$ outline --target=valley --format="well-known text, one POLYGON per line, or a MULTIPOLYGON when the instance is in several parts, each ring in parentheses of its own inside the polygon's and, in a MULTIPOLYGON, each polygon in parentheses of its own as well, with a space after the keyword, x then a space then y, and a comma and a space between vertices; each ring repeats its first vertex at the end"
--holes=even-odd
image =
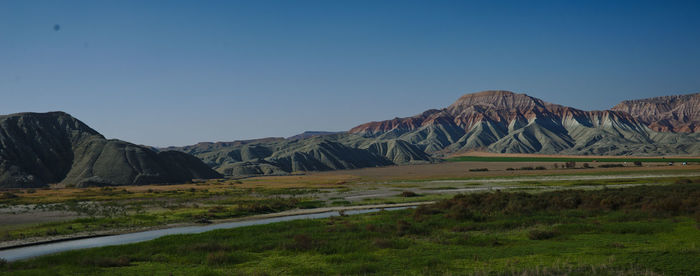
POLYGON ((256 177, 241 179, 202 180, 190 184, 79 188, 54 187, 50 188, 13 190, 3 194, 0 203, 0 246, 4 247, 71 238, 118 234, 165 228, 222 222, 232 219, 250 219, 260 215, 277 214, 281 216, 334 210, 350 206, 363 206, 389 204, 407 204, 437 201, 450 198, 456 194, 495 191, 516 191, 539 192, 564 189, 592 189, 641 185, 671 184, 684 179, 700 178, 700 163, 670 166, 663 163, 649 163, 644 167, 633 166, 630 161, 626 167, 585 168, 580 164, 575 169, 554 168, 555 162, 444 162, 435 164, 411 165, 309 173, 302 175, 256 177), (544 170, 507 170, 521 167, 544 167, 544 170))

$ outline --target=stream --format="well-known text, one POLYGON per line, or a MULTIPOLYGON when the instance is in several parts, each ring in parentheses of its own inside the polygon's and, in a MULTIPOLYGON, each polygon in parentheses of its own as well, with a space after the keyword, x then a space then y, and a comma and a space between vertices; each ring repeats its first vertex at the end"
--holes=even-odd
MULTIPOLYGON (((206 225, 202 226, 187 226, 162 229, 116 235, 96 237, 31 245, 8 249, 4 250, 0 250, 0 258, 10 261, 15 261, 72 250, 127 244, 141 242, 151 240, 168 235, 181 234, 195 234, 220 229, 226 229, 288 221, 304 219, 313 219, 326 218, 340 215, 338 211, 329 211, 327 212, 308 214, 284 216, 254 220, 240 221, 206 225)), ((411 207, 395 207, 391 208, 380 208, 344 211, 344 215, 350 215, 376 212, 382 210, 395 210, 409 208, 411 207)))

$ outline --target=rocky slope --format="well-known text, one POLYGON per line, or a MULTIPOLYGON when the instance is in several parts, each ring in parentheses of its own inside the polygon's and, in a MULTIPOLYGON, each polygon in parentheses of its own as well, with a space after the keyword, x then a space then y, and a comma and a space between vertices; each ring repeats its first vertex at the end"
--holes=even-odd
MULTIPOLYGON (((599 111, 584 111, 569 107, 548 103, 536 98, 507 91, 486 91, 462 96, 454 103, 446 108, 438 110, 429 110, 412 117, 367 123, 351 129, 350 133, 376 139, 399 139, 415 145, 425 152, 435 155, 472 150, 485 150, 504 153, 593 154, 623 155, 642 154, 700 154, 700 143, 696 134, 663 133, 652 130, 641 120, 626 112, 613 110, 599 111)), ((686 107, 682 108, 687 117, 697 116, 697 103, 694 108, 686 107)))
POLYGON ((613 107, 612 110, 625 112, 630 114, 648 126, 651 130, 662 132, 682 132, 691 133, 700 132, 700 92, 694 94, 667 96, 644 99, 624 101, 613 107))
POLYGON ((82 122, 63 112, 51 112, 49 113, 22 113, 0 116, 0 187, 39 187, 54 183, 60 183, 72 186, 135 185, 158 183, 181 183, 190 181, 194 178, 215 178, 221 176, 192 155, 174 151, 156 152, 146 147, 118 140, 109 140, 82 122))
POLYGON ((433 158, 415 146, 407 142, 393 139, 378 140, 345 133, 339 133, 293 139, 273 138, 243 141, 211 143, 201 143, 196 145, 183 147, 173 147, 167 149, 183 151, 198 157, 222 174, 234 176, 263 175, 279 175, 294 172, 348 169, 403 164, 432 162, 433 158))

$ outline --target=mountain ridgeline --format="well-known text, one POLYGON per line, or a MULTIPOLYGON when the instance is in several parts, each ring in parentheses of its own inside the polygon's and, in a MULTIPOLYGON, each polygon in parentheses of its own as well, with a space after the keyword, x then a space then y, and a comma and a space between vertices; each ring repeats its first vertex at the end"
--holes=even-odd
POLYGON ((315 136, 302 139, 267 138, 255 140, 212 143, 200 143, 192 146, 167 148, 167 150, 179 150, 198 157, 222 174, 236 176, 265 175, 281 175, 293 172, 310 171, 320 171, 384 166, 398 164, 404 164, 427 163, 435 160, 419 148, 405 141, 397 139, 368 139, 359 135, 343 133, 315 136))
POLYGON ((288 138, 269 138, 244 141, 207 143, 167 149, 183 151, 198 157, 222 174, 236 176, 284 174, 305 171, 317 171, 432 162, 450 154, 474 150, 502 153, 528 153, 594 155, 700 155, 700 134, 696 133, 698 122, 698 94, 622 102, 612 110, 586 111, 546 102, 530 96, 506 91, 485 91, 463 96, 446 108, 428 110, 412 117, 400 118, 363 124, 343 133, 309 132, 288 138), (649 111, 649 106, 654 106, 654 111, 649 111))
POLYGON ((666 132, 682 132, 691 133, 700 132, 700 93, 694 93, 696 94, 664 96, 646 99, 624 101, 612 108, 611 110, 627 112, 642 122, 649 126, 652 130, 666 132))
MULTIPOLYGON (((356 134, 375 139, 398 139, 410 142, 431 155, 444 155, 457 152, 473 150, 484 150, 500 153, 533 153, 589 155, 658 155, 677 154, 684 155, 700 153, 700 145, 697 133, 673 133, 674 127, 666 128, 664 132, 655 131, 651 128, 658 119, 653 118, 657 113, 650 115, 651 119, 642 120, 622 110, 586 111, 564 106, 548 103, 536 98, 507 91, 485 91, 460 97, 456 102, 444 109, 427 111, 412 117, 367 123, 351 129, 349 133, 356 134)), ((690 113, 683 118, 697 118, 698 108, 683 107, 683 111, 690 113)), ((666 113, 657 112, 663 116, 672 116, 666 113)))
POLYGON ((195 157, 181 152, 173 151, 156 152, 146 147, 118 140, 108 139, 82 122, 63 112, 51 112, 47 113, 22 113, 0 116, 0 188, 35 187, 44 187, 50 184, 61 184, 78 187, 116 185, 135 185, 188 182, 195 178, 217 178, 222 176, 195 157))

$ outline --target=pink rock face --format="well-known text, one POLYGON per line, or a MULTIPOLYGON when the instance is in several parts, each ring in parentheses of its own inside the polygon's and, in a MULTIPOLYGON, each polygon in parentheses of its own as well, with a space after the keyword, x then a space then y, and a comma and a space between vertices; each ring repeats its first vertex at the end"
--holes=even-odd
POLYGON ((426 124, 437 122, 447 122, 451 120, 451 118, 440 118, 447 115, 442 110, 429 110, 415 116, 403 118, 396 118, 389 120, 366 123, 355 127, 348 131, 351 133, 368 133, 372 134, 385 132, 394 129, 400 129, 410 131, 418 128, 426 124))
POLYGON ((667 96, 636 100, 624 101, 612 108, 612 110, 621 111, 628 113, 635 117, 652 129, 656 131, 673 132, 684 132, 689 133, 700 132, 700 93, 694 94, 667 96))
POLYGON ((518 123, 522 124, 537 118, 544 119, 550 119, 557 122, 591 122, 595 124, 603 124, 607 122, 622 121, 633 124, 640 124, 635 118, 624 112, 614 111, 584 111, 573 108, 549 103, 525 94, 519 94, 508 91, 494 90, 464 95, 451 105, 441 110, 429 110, 413 117, 401 118, 395 118, 391 120, 366 123, 353 128, 348 132, 353 133, 363 133, 373 135, 398 129, 404 131, 411 131, 430 124, 452 124, 469 131, 481 122, 488 122, 505 126, 518 123))

